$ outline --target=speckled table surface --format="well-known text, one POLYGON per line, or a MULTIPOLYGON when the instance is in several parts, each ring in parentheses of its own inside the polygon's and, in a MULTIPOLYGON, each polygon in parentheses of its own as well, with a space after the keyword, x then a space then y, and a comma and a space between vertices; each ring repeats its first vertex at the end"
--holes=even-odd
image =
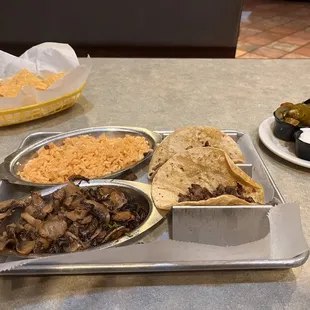
MULTIPOLYGON (((306 237, 310 242, 309 170, 294 166, 278 158, 265 149, 258 141, 258 126, 283 101, 301 101, 309 98, 310 60, 171 60, 129 59, 93 59, 93 70, 80 103, 69 110, 44 119, 21 125, 1 129, 0 142, 0 160, 13 151, 27 134, 38 131, 64 131, 93 126, 116 125, 141 126, 151 129, 171 129, 192 124, 212 125, 224 129, 237 129, 250 134, 280 190, 287 201, 300 203, 303 226, 306 237)), ((0 277, 1 308, 14 309, 159 309, 310 309, 310 261, 303 266, 295 269, 282 271, 231 271, 190 273, 109 275, 37 277, 0 277)))

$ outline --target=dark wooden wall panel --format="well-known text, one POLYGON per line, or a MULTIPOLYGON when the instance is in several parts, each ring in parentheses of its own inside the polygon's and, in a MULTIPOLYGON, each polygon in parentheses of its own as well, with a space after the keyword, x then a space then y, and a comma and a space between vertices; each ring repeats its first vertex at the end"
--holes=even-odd
POLYGON ((242 0, 132 0, 92 0, 84 1, 78 0, 30 1, 11 0, 2 4, 1 8, 0 29, 0 48, 18 55, 32 45, 47 41, 65 42, 71 44, 76 50, 80 57, 89 54, 94 57, 228 57, 233 57, 238 35, 242 5, 242 0))

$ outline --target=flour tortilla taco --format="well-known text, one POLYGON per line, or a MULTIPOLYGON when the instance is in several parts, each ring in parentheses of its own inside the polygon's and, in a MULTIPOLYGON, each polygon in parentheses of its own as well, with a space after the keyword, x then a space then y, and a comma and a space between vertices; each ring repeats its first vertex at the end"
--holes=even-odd
POLYGON ((210 147, 206 148, 200 147, 187 150, 173 156, 164 164, 160 168, 153 179, 152 188, 152 197, 156 207, 160 209, 169 210, 174 205, 237 205, 260 204, 264 204, 264 191, 262 186, 256 182, 238 167, 234 163, 228 155, 222 150, 210 147))
POLYGON ((221 149, 227 153, 234 163, 243 163, 244 159, 243 155, 236 142, 229 136, 216 128, 203 126, 191 126, 179 129, 178 129, 165 138, 159 146, 155 150, 149 166, 148 177, 152 179, 160 167, 171 157, 176 154, 189 149, 197 147, 213 147, 221 149))

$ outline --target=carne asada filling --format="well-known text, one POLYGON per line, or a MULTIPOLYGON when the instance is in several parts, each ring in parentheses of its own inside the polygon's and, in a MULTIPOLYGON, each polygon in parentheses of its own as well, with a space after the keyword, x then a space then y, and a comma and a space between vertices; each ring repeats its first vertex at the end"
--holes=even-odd
POLYGON ((178 202, 191 201, 195 201, 206 200, 223 195, 232 195, 236 197, 244 200, 250 203, 254 203, 255 202, 253 198, 251 197, 246 197, 245 195, 245 191, 241 184, 237 183, 237 186, 228 186, 224 187, 223 185, 219 185, 216 189, 216 190, 211 193, 208 189, 197 184, 191 184, 191 187, 188 188, 188 193, 184 194, 179 193, 178 198, 179 196, 178 202))

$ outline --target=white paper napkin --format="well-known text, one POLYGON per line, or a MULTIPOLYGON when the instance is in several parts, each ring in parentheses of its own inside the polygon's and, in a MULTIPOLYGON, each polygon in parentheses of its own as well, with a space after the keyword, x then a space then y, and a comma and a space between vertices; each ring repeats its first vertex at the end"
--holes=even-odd
POLYGON ((91 62, 89 57, 85 64, 80 64, 78 59, 72 47, 66 44, 48 42, 32 47, 19 57, 14 56, 3 51, 0 51, 0 79, 5 79, 13 76, 21 70, 26 69, 43 78, 54 73, 66 72, 67 74, 48 89, 44 91, 38 90, 30 86, 25 86, 17 97, 11 98, 0 97, 0 110, 22 107, 32 104, 44 102, 58 98, 73 92, 78 89, 86 82, 91 70, 91 62))

